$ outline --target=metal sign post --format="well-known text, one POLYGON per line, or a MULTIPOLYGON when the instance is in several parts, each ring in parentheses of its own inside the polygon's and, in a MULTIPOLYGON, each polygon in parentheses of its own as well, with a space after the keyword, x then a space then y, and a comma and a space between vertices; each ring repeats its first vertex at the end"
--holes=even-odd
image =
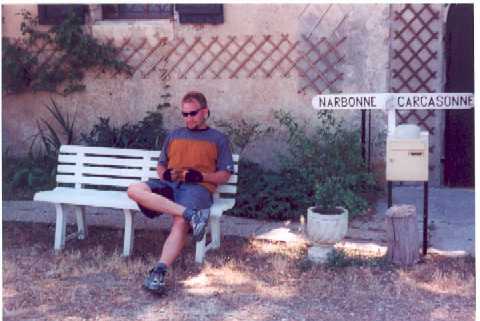
MULTIPOLYGON (((474 107, 474 95, 470 93, 368 93, 363 94, 346 94, 318 95, 313 97, 312 102, 313 107, 318 110, 327 109, 335 110, 350 109, 381 109, 386 111, 388 116, 387 126, 389 137, 393 136, 396 126, 396 110, 425 109, 438 109, 442 110, 463 109, 469 109, 474 107)), ((428 172, 427 177, 424 181, 423 228, 423 255, 427 254, 428 242, 428 172)), ((392 191, 393 181, 388 180, 387 186, 388 192, 388 198, 387 205, 389 209, 392 205, 392 191)))

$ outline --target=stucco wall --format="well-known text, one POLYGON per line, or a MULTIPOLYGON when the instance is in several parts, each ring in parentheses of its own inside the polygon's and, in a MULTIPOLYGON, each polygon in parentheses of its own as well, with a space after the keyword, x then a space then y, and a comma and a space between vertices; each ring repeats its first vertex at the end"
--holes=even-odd
MULTIPOLYGON (((144 38, 153 46, 162 36, 171 39, 185 38, 188 42, 196 37, 209 40, 213 35, 222 40, 234 35, 240 39, 252 34, 257 39, 270 34, 275 39, 286 33, 292 42, 306 36, 313 40, 328 37, 340 38, 346 35, 346 40, 339 48, 339 54, 344 55, 344 60, 336 68, 345 75, 335 86, 339 91, 347 93, 384 92, 389 91, 389 24, 390 6, 383 4, 354 5, 344 4, 224 4, 225 23, 217 26, 180 25, 177 21, 117 22, 99 20, 99 6, 92 4, 89 31, 98 38, 113 38, 118 46, 127 37, 144 38)), ((171 95, 172 108, 165 113, 167 127, 172 128, 181 124, 181 118, 178 111, 178 102, 187 90, 202 90, 207 95, 213 119, 250 119, 273 125, 273 109, 284 109, 305 120, 314 123, 316 114, 311 105, 311 98, 316 94, 311 88, 298 92, 305 81, 294 76, 283 77, 277 74, 270 77, 255 76, 251 77, 236 77, 232 79, 206 77, 200 80, 190 76, 183 79, 175 77, 163 81, 156 73, 144 79, 138 72, 133 77, 96 78, 93 72, 85 81, 87 87, 85 92, 72 94, 67 97, 52 96, 64 109, 78 114, 77 131, 88 132, 99 116, 111 118, 116 125, 141 120, 147 110, 154 110, 161 100, 161 95, 168 91, 171 95), (167 91, 162 88, 165 84, 170 85, 167 91)), ((2 120, 3 128, 3 149, 8 148, 15 152, 25 151, 37 130, 35 121, 41 117, 48 117, 42 104, 49 103, 50 94, 38 93, 34 94, 11 95, 3 98, 2 120)), ((270 152, 283 144, 274 138, 259 143, 246 150, 246 156, 255 160, 273 164, 270 152)), ((21 6, 3 5, 4 22, 3 36, 17 37, 20 20, 14 14, 20 10, 21 6)), ((386 128, 386 114, 381 111, 372 111, 372 139, 379 138, 386 128)), ((338 114, 349 122, 351 127, 360 129, 360 111, 346 111, 338 114)), ((380 148, 373 148, 374 159, 381 164, 384 151, 380 148)), ((27 6, 34 14, 36 6, 27 6)))

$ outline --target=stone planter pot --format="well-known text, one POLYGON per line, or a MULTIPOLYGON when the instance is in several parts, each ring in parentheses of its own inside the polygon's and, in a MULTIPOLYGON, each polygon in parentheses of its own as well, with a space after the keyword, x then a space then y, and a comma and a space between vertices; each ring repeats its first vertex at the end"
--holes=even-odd
POLYGON ((309 207, 307 213, 307 233, 310 240, 317 243, 336 243, 343 239, 347 233, 348 229, 348 210, 342 207, 337 207, 340 213, 338 214, 324 214, 315 212, 316 207, 309 207))

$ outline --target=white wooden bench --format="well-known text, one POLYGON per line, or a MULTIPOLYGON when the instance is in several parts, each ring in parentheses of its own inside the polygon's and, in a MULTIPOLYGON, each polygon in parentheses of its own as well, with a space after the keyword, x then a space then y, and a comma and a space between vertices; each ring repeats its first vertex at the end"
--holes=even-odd
MULTIPOLYGON (((58 185, 53 190, 37 192, 34 196, 34 200, 54 203, 56 208, 56 221, 54 249, 58 251, 64 249, 66 241, 76 237, 83 239, 87 237, 87 227, 84 206, 104 207, 118 209, 122 209, 125 216, 125 225, 123 251, 123 256, 129 256, 132 252, 134 241, 133 210, 139 211, 137 203, 130 199, 127 195, 126 189, 131 183, 145 181, 149 178, 158 178, 156 171, 157 163, 160 152, 147 150, 98 147, 91 147, 76 145, 62 145, 59 152, 56 181, 58 185), (74 207, 77 223, 77 232, 66 236, 66 216, 64 209, 65 205, 70 205, 74 207)), ((237 190, 239 155, 233 155, 235 166, 235 171, 227 184, 219 186, 214 196, 214 202, 211 208, 209 226, 210 226, 211 242, 206 245, 206 236, 196 244, 196 262, 202 263, 206 252, 211 249, 217 249, 220 245, 220 218, 224 211, 233 208, 236 199, 232 196, 237 190), (223 195, 231 195, 227 198, 223 195)))

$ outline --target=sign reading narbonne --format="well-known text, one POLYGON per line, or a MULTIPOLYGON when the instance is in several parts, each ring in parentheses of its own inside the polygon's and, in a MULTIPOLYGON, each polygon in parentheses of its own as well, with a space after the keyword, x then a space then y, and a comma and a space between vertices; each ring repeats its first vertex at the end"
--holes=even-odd
POLYGON ((474 107, 474 95, 471 93, 384 93, 374 94, 371 93, 367 94, 347 94, 317 95, 312 100, 313 109, 380 109, 393 108, 398 110, 405 109, 469 109, 474 107))

